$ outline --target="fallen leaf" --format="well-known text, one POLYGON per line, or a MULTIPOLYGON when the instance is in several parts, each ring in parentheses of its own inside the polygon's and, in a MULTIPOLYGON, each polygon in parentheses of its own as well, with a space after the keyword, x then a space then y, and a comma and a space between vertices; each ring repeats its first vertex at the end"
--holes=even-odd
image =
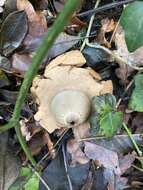
POLYGON ((74 128, 73 129, 74 138, 78 141, 79 139, 89 137, 90 135, 90 126, 89 122, 86 122, 74 128))
POLYGON ((71 25, 71 26, 68 27, 74 27, 75 30, 79 32, 80 30, 88 26, 87 25, 87 24, 79 19, 78 17, 74 16, 73 16, 70 21, 71 25))
POLYGON ((4 72, 11 73, 12 71, 11 64, 9 59, 5 57, 0 55, 0 69, 6 71, 4 72))
POLYGON ((27 23, 27 19, 26 15, 24 11, 16 11, 14 12, 9 14, 6 18, 2 25, 1 29, 0 38, 0 46, 2 50, 2 53, 6 56, 7 56, 11 53, 17 48, 20 46, 27 32, 28 28, 27 23))
POLYGON ((17 98, 18 92, 16 91, 11 91, 3 89, 1 89, 0 92, 1 98, 6 102, 10 103, 11 104, 15 104, 17 98))
POLYGON ((109 18, 106 18, 101 20, 101 25, 102 25, 100 29, 100 31, 97 37, 97 40, 99 44, 102 44, 110 48, 111 46, 111 45, 106 38, 106 37, 105 35, 110 32, 114 31, 116 24, 113 19, 109 20, 109 18))
POLYGON ((96 160, 102 165, 106 168, 112 169, 115 173, 116 175, 120 175, 121 172, 119 167, 119 163, 118 156, 116 152, 112 151, 101 146, 97 145, 93 143, 88 142, 84 142, 85 146, 84 153, 85 151, 85 154, 89 159, 96 160))
POLYGON ((104 62, 106 62, 108 58, 108 55, 104 50, 90 47, 85 47, 83 51, 83 54, 87 61, 87 65, 92 68, 96 70, 96 71, 104 67, 105 69, 105 65, 104 62))
POLYGON ((129 153, 119 160, 120 169, 121 171, 121 175, 125 173, 127 170, 128 169, 130 168, 135 160, 136 156, 137 156, 135 152, 130 153, 132 154, 129 153))
POLYGON ((20 73, 22 77, 23 75, 24 77, 25 72, 27 71, 29 67, 32 62, 32 58, 27 54, 21 54, 15 53, 12 58, 13 58, 12 63, 12 67, 14 71, 20 73))
MULTIPOLYGON (((134 147, 131 141, 131 140, 128 135, 116 135, 111 139, 102 139, 98 140, 96 139, 94 140, 95 144, 102 146, 105 148, 116 152, 120 155, 121 155, 128 152, 128 151, 133 150, 134 150, 134 147)), ((140 134, 132 134, 133 139, 135 140, 137 144, 142 144, 143 142, 143 140, 140 134)))
POLYGON ((95 172, 94 170, 94 175, 93 173, 94 177, 92 187, 91 189, 94 190, 107 190, 107 189, 111 190, 115 190, 115 181, 116 181, 114 172, 113 170, 102 167, 101 166, 98 170, 97 168, 95 172))
POLYGON ((47 10, 48 5, 49 7, 49 2, 46 0, 38 0, 40 1, 35 1, 34 4, 35 9, 38 10, 43 10, 41 11, 46 10, 47 10))
POLYGON ((141 134, 143 133, 143 113, 137 113, 137 114, 133 119, 132 117, 132 122, 130 126, 131 129, 136 129, 136 133, 141 134))
POLYGON ((89 162, 89 160, 85 155, 81 149, 81 144, 74 139, 72 139, 68 141, 67 144, 67 151, 70 155, 71 157, 71 161, 70 165, 71 165, 75 166, 77 163, 81 164, 85 164, 89 162))
MULTIPOLYGON (((42 176, 41 176, 46 182, 49 185, 50 189, 54 189, 57 190, 61 189, 65 190, 69 190, 69 186, 67 178, 67 172, 66 174, 65 168, 63 156, 61 150, 58 153, 58 154, 55 159, 51 161, 51 162, 43 172, 42 176)), ((66 154, 66 158, 68 170, 68 173, 70 177, 73 189, 80 189, 81 187, 84 183, 87 178, 90 164, 89 163, 80 165, 81 164, 79 164, 74 167, 69 165, 68 162, 69 158, 67 152, 66 154)), ((41 181, 39 189, 42 190, 47 190, 47 189, 43 184, 41 181)))
POLYGON ((28 145, 31 151, 32 155, 38 155, 44 146, 48 144, 47 138, 45 138, 45 135, 43 131, 40 132, 35 135, 34 135, 32 139, 29 139, 31 140, 27 142, 28 145))
POLYGON ((9 86, 10 83, 7 77, 3 71, 1 69, 0 71, 0 88, 7 86, 9 86))
POLYGON ((29 28, 28 33, 29 34, 34 37, 39 36, 43 34, 47 31, 47 24, 46 19, 42 12, 36 12, 33 7, 31 3, 27 0, 17 0, 17 9, 21 11, 22 10, 24 10, 25 11, 28 18, 28 24, 29 28))
MULTIPOLYGON (((113 51, 119 56, 122 57, 125 63, 129 63, 133 66, 138 66, 138 67, 143 65, 143 47, 138 48, 138 49, 131 53, 128 51, 123 30, 120 25, 120 28, 119 26, 115 35, 115 43, 117 50, 113 51)), ((131 75, 131 73, 135 70, 129 66, 128 65, 121 62, 118 62, 119 66, 120 67, 116 69, 116 73, 118 77, 119 78, 124 82, 126 81, 127 77, 131 75)))
MULTIPOLYGON (((50 59, 55 57, 63 53, 64 53, 71 48, 76 44, 79 42, 79 37, 75 36, 72 36, 67 34, 63 32, 57 37, 57 38, 55 42, 54 43, 54 44, 51 48, 48 53, 47 58, 51 58, 50 59)), ((31 53, 36 51, 39 46, 40 46, 42 42, 44 37, 45 37, 45 32, 44 34, 40 36, 34 37, 32 35, 28 34, 23 43, 24 47, 24 52, 30 52, 28 53, 32 52, 31 53)))
MULTIPOLYGON (((56 1, 52 2, 54 3, 54 6, 56 10, 58 13, 62 11, 63 8, 65 3, 67 0, 58 0, 60 1, 56 1)), ((82 0, 80 5, 82 5, 78 7, 77 10, 77 11, 81 11, 80 10, 85 0, 82 0)))

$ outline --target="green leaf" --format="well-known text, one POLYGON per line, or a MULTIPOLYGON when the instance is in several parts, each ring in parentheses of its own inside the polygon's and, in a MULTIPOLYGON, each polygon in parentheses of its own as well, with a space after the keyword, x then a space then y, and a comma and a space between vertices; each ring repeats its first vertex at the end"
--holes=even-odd
POLYGON ((111 94, 104 94, 106 95, 98 96, 93 97, 92 102, 92 110, 96 111, 98 113, 104 112, 112 110, 114 110, 116 106, 116 100, 115 96, 114 96, 111 94))
POLYGON ((117 112, 116 109, 116 97, 111 94, 104 94, 106 95, 98 96, 94 97, 92 100, 92 112, 89 120, 90 122, 91 130, 91 134, 96 135, 104 135, 107 137, 112 137, 122 125, 123 115, 121 112, 117 112))
POLYGON ((102 130, 102 135, 106 135, 105 136, 110 138, 111 137, 115 134, 116 134, 117 130, 121 127, 123 118, 123 113, 121 112, 109 112, 105 114, 100 117, 100 122, 99 120, 100 128, 101 132, 102 130))
POLYGON ((21 189, 26 190, 38 190, 39 188, 39 180, 37 176, 30 168, 26 167, 22 167, 20 173, 20 174, 16 181, 12 185, 9 189, 10 190, 17 190, 21 189))
POLYGON ((127 45, 129 51, 131 52, 135 51, 135 50, 143 45, 143 11, 143 2, 141 1, 137 1, 128 5, 124 10, 121 16, 120 22, 125 32, 125 38, 127 45))
POLYGON ((137 74, 135 77, 135 87, 131 96, 131 98, 129 102, 129 108, 133 110, 134 111, 143 112, 143 74, 137 74))

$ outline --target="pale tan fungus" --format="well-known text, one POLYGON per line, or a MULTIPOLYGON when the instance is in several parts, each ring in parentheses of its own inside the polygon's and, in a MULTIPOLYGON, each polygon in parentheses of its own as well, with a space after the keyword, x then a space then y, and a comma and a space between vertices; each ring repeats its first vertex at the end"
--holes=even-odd
POLYGON ((79 125, 84 123, 87 119, 89 115, 90 111, 90 104, 92 97, 108 93, 112 93, 113 89, 111 80, 105 81, 101 81, 100 75, 93 70, 88 68, 80 68, 87 62, 80 51, 74 50, 76 51, 71 51, 59 56, 55 59, 47 66, 44 74, 44 78, 36 77, 34 81, 33 80, 33 85, 31 89, 32 94, 36 97, 36 101, 39 106, 38 111, 35 115, 35 120, 39 122, 42 127, 46 129, 51 134, 55 129, 59 129, 62 127, 70 127, 79 125))

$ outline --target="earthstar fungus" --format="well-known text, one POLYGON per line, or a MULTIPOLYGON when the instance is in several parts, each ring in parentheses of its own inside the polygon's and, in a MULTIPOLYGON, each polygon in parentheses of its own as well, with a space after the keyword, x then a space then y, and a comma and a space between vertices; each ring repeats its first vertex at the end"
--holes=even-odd
POLYGON ((34 80, 31 89, 33 96, 36 97, 36 101, 38 105, 38 110, 34 117, 36 121, 38 121, 42 127, 46 129, 51 134, 55 129, 59 129, 65 127, 74 127, 79 126, 88 121, 88 117, 90 113, 91 107, 90 103, 93 96, 96 96, 108 93, 112 93, 113 88, 111 80, 105 81, 101 81, 100 75, 93 70, 88 68, 81 68, 86 62, 86 61, 81 52, 77 50, 74 50, 59 56, 52 61, 47 66, 45 70, 44 77, 37 76, 34 80))

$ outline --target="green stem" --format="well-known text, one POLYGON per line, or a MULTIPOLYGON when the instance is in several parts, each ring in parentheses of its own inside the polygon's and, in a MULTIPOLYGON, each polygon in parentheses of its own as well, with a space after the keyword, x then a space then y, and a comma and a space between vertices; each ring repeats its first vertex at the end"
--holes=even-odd
POLYGON ((20 90, 16 103, 12 117, 10 121, 7 125, 0 127, 0 132, 7 130, 15 126, 19 120, 22 107, 28 91, 34 77, 37 73, 39 66, 40 65, 47 54, 48 51, 52 46, 55 40, 62 31, 63 31, 64 27, 67 23, 74 11, 77 7, 80 4, 81 0, 68 0, 66 4, 65 5, 63 10, 59 16, 56 20, 48 34, 46 36, 42 44, 38 49, 36 52, 35 56, 33 57, 33 61, 25 75, 24 80, 20 89, 20 90))
POLYGON ((136 142, 132 136, 132 134, 125 123, 123 121, 123 126, 131 140, 139 156, 142 156, 142 152, 139 148, 136 142))
POLYGON ((22 148, 26 155, 28 159, 34 167, 35 167, 37 163, 36 162, 33 157, 29 148, 27 145, 25 140, 21 132, 20 124, 18 123, 15 127, 15 129, 17 136, 22 148))

